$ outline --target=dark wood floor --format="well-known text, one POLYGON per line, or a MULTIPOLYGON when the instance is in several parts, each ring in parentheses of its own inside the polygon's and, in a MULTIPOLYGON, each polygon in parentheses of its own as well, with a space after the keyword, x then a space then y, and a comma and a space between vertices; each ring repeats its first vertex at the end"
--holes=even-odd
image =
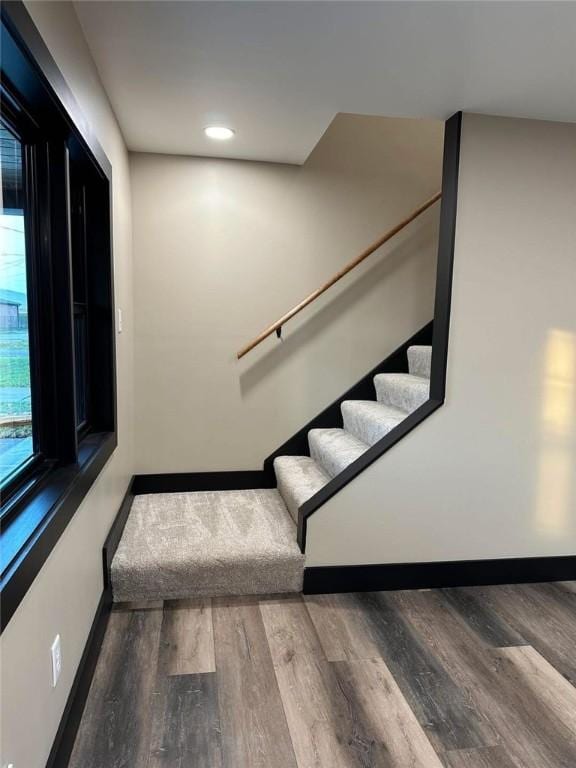
POLYGON ((113 612, 71 760, 71 768, 543 768, 576 768, 576 582, 443 590, 367 593, 301 597, 235 598, 119 606, 113 612))

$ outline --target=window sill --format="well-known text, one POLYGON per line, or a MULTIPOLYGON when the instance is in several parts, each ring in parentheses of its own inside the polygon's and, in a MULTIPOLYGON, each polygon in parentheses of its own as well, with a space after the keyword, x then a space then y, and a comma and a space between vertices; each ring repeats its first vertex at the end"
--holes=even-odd
POLYGON ((20 509, 3 527, 0 539, 1 564, 2 572, 0 586, 1 624, 0 632, 4 629, 73 516, 116 447, 117 441, 115 432, 91 434, 84 439, 80 447, 78 463, 52 470, 22 502, 20 509))

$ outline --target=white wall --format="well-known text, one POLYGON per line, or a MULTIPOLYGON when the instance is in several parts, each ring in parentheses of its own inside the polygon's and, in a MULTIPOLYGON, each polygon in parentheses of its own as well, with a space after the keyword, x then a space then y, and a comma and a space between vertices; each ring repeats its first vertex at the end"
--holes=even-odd
POLYGON ((446 404, 317 512, 308 523, 307 565, 408 562, 575 554, 576 541, 576 125, 464 115, 463 126, 446 404))
POLYGON ((238 363, 235 352, 436 191, 440 186, 443 125, 437 122, 338 115, 303 167, 157 155, 131 155, 134 227, 136 346, 136 471, 141 473, 259 468, 264 457, 429 320, 433 313, 438 207, 425 214, 418 222, 285 328, 283 344, 272 337, 238 363))
POLYGON ((84 41, 71 3, 27 2, 27 7, 80 105, 88 122, 113 165, 113 214, 116 305, 124 310, 124 332, 116 337, 118 390, 119 446, 67 528, 0 638, 2 666, 1 704, 2 716, 2 764, 12 762, 16 768, 44 768, 102 590, 101 548, 133 470, 133 417, 132 408, 133 372, 132 271, 130 184, 127 151, 84 41), (63 670, 57 688, 51 689, 49 648, 57 632, 62 638, 63 670))

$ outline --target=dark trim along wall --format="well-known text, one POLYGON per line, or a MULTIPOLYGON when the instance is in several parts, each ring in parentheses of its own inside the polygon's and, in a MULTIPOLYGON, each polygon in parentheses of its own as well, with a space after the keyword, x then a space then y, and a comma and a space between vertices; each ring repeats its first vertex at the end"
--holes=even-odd
POLYGON ((87 641, 74 679, 47 763, 45 768, 67 768, 83 713, 111 611, 113 599, 110 574, 111 564, 123 532, 134 496, 133 491, 135 479, 132 478, 103 546, 102 554, 104 587, 87 641))
POLYGON ((264 464, 264 471, 274 479, 273 461, 278 456, 290 455, 295 456, 308 454, 308 432, 312 429, 336 427, 343 427, 342 421, 341 404, 347 400, 372 400, 374 396, 374 376, 383 373, 408 373, 407 352, 408 348, 413 345, 432 345, 434 322, 430 322, 396 349, 343 394, 316 416, 265 459, 264 464))
POLYGON ((136 475, 134 479, 133 490, 134 495, 154 493, 167 493, 218 490, 239 490, 255 488, 268 488, 275 487, 274 477, 261 470, 250 470, 246 471, 235 471, 151 474, 136 475))
POLYGON ((337 593, 344 592, 439 588, 572 580, 576 578, 576 556, 517 558, 438 562, 309 567, 305 569, 303 593, 308 594, 337 593))
POLYGON ((120 507, 112 524, 102 549, 103 564, 104 589, 110 591, 111 596, 111 580, 110 576, 112 560, 116 551, 126 524, 134 496, 134 492, 135 478, 133 477, 130 482, 120 507))
POLYGON ((432 356, 430 387, 430 399, 410 415, 300 507, 298 523, 298 540, 301 550, 305 552, 308 519, 328 500, 402 439, 444 403, 445 393, 454 249, 457 206, 458 177, 462 113, 458 112, 449 119, 445 125, 441 207, 434 318, 433 325, 432 356))
POLYGON ((112 598, 110 590, 103 590, 89 634, 66 704, 45 768, 67 768, 84 709, 105 634, 112 606, 112 598))

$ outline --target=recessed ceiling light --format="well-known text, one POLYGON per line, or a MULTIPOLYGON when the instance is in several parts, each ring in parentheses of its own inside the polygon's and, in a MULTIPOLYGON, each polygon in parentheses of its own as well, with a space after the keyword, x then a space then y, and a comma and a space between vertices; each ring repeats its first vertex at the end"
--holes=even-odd
POLYGON ((221 140, 226 140, 230 139, 235 135, 235 131, 227 127, 221 126, 207 126, 204 130, 206 136, 212 139, 221 140))

